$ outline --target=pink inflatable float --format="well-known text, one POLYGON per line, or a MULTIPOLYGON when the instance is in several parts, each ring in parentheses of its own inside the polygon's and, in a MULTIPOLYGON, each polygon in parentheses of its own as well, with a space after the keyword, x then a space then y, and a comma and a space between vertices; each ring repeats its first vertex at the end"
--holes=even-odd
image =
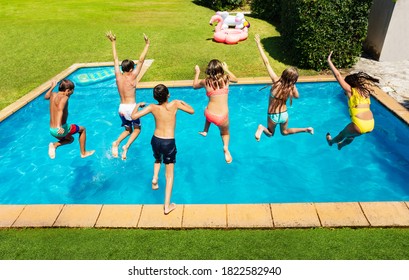
POLYGON ((209 24, 211 25, 215 22, 217 22, 213 38, 217 42, 229 44, 236 44, 240 41, 247 39, 248 35, 248 28, 249 24, 244 19, 244 14, 239 13, 234 17, 229 15, 227 12, 217 12, 210 20, 209 24), (235 24, 235 29, 228 27, 235 24), (232 17, 235 19, 232 21, 232 17))

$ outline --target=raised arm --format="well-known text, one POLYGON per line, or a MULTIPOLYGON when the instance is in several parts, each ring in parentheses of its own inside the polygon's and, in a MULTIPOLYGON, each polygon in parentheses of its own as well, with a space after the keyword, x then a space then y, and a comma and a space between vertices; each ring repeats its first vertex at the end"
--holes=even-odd
POLYGON ((49 100, 51 96, 52 91, 54 88, 56 84, 56 81, 53 80, 51 83, 49 90, 47 92, 44 97, 46 100, 49 100))
POLYGON ((333 52, 331 51, 327 59, 328 64, 334 76, 342 88, 350 95, 351 91, 351 86, 347 83, 346 83, 344 79, 338 70, 333 63, 332 64, 331 57, 333 52))
POLYGON ((190 114, 194 114, 194 110, 193 107, 192 107, 188 104, 183 101, 179 100, 177 100, 177 104, 178 108, 179 109, 185 112, 190 114))
POLYGON ((110 31, 106 33, 106 37, 110 40, 112 44, 112 48, 114 61, 114 65, 115 73, 120 73, 119 61, 118 58, 116 48, 116 38, 115 34, 112 33, 112 31, 110 31))
POLYGON ((133 74, 135 77, 136 78, 139 74, 141 70, 145 59, 150 45, 150 41, 146 35, 144 33, 145 46, 140 56, 136 66, 134 70, 133 69, 133 74))
POLYGON ((271 67, 267 57, 264 52, 263 48, 261 45, 259 33, 255 35, 255 40, 259 51, 264 64, 265 65, 269 75, 273 82, 279 81, 278 80, 279 78, 271 67))
POLYGON ((145 107, 145 103, 143 102, 139 102, 135 107, 131 115, 131 117, 134 121, 135 120, 152 112, 152 108, 151 105, 149 105, 145 107), (145 108, 139 111, 138 110, 139 108, 143 108, 143 107, 145 108))
POLYGON ((197 64, 195 67, 195 74, 193 82, 193 87, 194 89, 198 89, 204 87, 205 85, 203 81, 204 80, 199 80, 200 70, 199 66, 197 64))
POLYGON ((228 75, 229 77, 229 81, 233 83, 237 83, 238 81, 237 77, 229 70, 227 65, 224 61, 222 64, 222 66, 224 70, 228 75))

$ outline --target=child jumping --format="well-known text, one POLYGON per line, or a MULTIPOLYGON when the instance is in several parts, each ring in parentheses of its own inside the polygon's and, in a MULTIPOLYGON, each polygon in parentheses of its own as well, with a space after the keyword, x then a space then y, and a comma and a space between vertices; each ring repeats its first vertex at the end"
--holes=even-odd
POLYGON ((259 125, 255 135, 256 140, 259 141, 262 133, 269 137, 273 136, 278 123, 280 126, 281 135, 286 136, 292 134, 303 132, 307 132, 314 135, 314 130, 312 127, 302 128, 288 128, 288 124, 289 116, 287 112, 287 107, 286 103, 289 98, 292 105, 292 98, 299 98, 299 94, 295 84, 298 79, 298 72, 296 68, 292 67, 287 68, 282 72, 281 77, 277 76, 270 65, 267 57, 265 54, 260 42, 260 37, 256 33, 255 38, 256 43, 264 64, 266 67, 269 75, 273 82, 270 93, 269 100, 267 118, 267 128, 260 124, 259 125))
POLYGON ((230 153, 229 148, 230 135, 229 128, 229 115, 228 102, 229 82, 237 83, 237 79, 235 75, 229 71, 226 63, 223 63, 216 59, 214 59, 209 62, 205 71, 206 75, 205 79, 199 81, 200 69, 198 65, 195 66, 195 75, 193 83, 193 89, 206 88, 206 94, 209 100, 204 113, 206 118, 203 132, 198 132, 203 136, 207 136, 208 131, 211 123, 215 124, 219 128, 223 144, 223 149, 226 163, 231 163, 233 159, 230 153))
POLYGON ((118 148, 120 144, 125 138, 129 136, 127 143, 122 148, 122 155, 121 157, 124 161, 127 157, 127 152, 132 143, 133 143, 140 133, 141 129, 140 119, 132 120, 131 118, 131 114, 136 105, 136 90, 137 78, 142 68, 150 43, 148 37, 144 34, 145 45, 144 49, 138 60, 136 67, 134 61, 126 59, 122 61, 121 66, 123 73, 121 73, 116 49, 116 36, 111 31, 106 34, 106 37, 112 42, 112 46, 114 61, 114 66, 117 86, 120 97, 119 116, 121 119, 122 125, 125 129, 112 144, 112 156, 116 158, 118 157, 118 148))
POLYGON ((159 189, 158 182, 158 176, 162 160, 166 167, 166 182, 164 206, 164 214, 167 215, 176 208, 176 204, 170 202, 173 187, 174 175, 174 165, 176 161, 176 155, 177 151, 175 141, 176 114, 179 109, 190 114, 194 114, 194 110, 191 106, 184 102, 179 100, 168 101, 169 95, 168 88, 162 84, 158 84, 153 90, 153 98, 158 101, 158 104, 151 104, 145 107, 145 103, 138 103, 132 113, 132 119, 138 119, 150 113, 153 114, 155 121, 155 129, 151 141, 153 153, 155 159, 152 183, 152 189, 155 190, 159 189), (144 109, 137 111, 139 107, 144 107, 144 109))
POLYGON ((50 101, 50 134, 59 140, 58 142, 50 143, 49 144, 48 154, 51 159, 54 159, 56 155, 56 148, 67 144, 71 144, 74 140, 73 135, 79 132, 80 153, 82 158, 90 156, 95 152, 94 150, 86 151, 86 131, 85 127, 74 124, 67 124, 68 112, 68 101, 74 90, 74 83, 68 79, 64 79, 60 82, 58 92, 52 92, 57 82, 52 81, 50 88, 45 95, 45 99, 50 101))
POLYGON ((336 137, 332 138, 329 132, 326 135, 326 139, 330 147, 333 143, 337 143, 338 149, 339 151, 345 146, 350 144, 354 139, 354 138, 363 134, 371 132, 374 128, 374 120, 372 112, 370 109, 370 95, 371 91, 370 87, 375 83, 379 83, 378 79, 374 78, 367 74, 362 72, 351 74, 343 78, 338 70, 331 61, 332 51, 327 58, 328 64, 333 74, 344 91, 347 97, 351 121, 336 137))

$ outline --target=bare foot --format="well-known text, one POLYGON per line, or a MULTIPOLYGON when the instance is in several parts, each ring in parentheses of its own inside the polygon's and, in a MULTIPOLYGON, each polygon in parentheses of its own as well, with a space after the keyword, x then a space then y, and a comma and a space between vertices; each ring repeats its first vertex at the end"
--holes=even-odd
POLYGON ((92 151, 86 151, 85 154, 81 154, 81 158, 85 158, 94 154, 95 150, 90 150, 92 151))
POLYGON ((152 190, 158 190, 159 188, 157 179, 152 179, 152 190))
POLYGON ((54 159, 55 157, 55 153, 56 149, 53 143, 49 143, 49 145, 48 154, 51 159, 54 159))
POLYGON ((307 129, 306 133, 307 132, 313 135, 314 133, 314 129, 311 127, 305 128, 307 129))
POLYGON ((228 149, 225 149, 224 151, 226 163, 230 164, 232 161, 233 160, 231 155, 228 149))
POLYGON ((170 203, 168 207, 167 208, 165 204, 164 209, 164 214, 167 215, 171 212, 176 209, 176 204, 174 203, 170 203))
POLYGON ((260 138, 263 131, 263 127, 260 123, 258 127, 258 128, 255 134, 255 139, 258 141, 260 141, 260 138))
POLYGON ((123 151, 121 156, 122 160, 126 160, 127 158, 127 154, 128 148, 125 144, 122 148, 123 151))
POLYGON ((207 136, 207 132, 202 131, 204 132, 199 132, 199 134, 205 137, 207 136))
POLYGON ((332 146, 333 142, 332 144, 332 138, 329 132, 326 134, 326 139, 328 143, 329 146, 332 146))
POLYGON ((112 144, 111 152, 113 157, 116 158, 118 158, 118 145, 117 141, 114 141, 112 144))

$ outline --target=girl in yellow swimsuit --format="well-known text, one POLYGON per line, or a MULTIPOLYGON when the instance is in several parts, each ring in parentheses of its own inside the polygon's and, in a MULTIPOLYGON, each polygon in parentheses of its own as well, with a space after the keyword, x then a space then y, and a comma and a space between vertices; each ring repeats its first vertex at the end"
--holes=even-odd
POLYGON ((199 80, 200 70, 198 65, 195 66, 195 75, 193 83, 193 89, 205 88, 207 97, 208 97, 209 101, 204 113, 206 118, 205 123, 204 130, 199 133, 203 136, 207 136, 207 135, 211 122, 219 128, 223 144, 223 149, 226 162, 231 163, 233 159, 229 151, 229 144, 230 136, 229 131, 228 100, 229 82, 237 82, 237 78, 228 69, 227 64, 216 59, 214 59, 209 62, 205 71, 206 75, 206 79, 199 80))
POLYGON ((332 51, 329 55, 327 60, 330 68, 338 82, 344 90, 348 100, 349 112, 351 117, 351 121, 336 137, 332 138, 329 132, 327 133, 326 138, 329 145, 332 146, 333 143, 337 143, 338 149, 339 151, 345 146, 351 143, 354 139, 354 138, 363 134, 371 132, 374 128, 374 120, 373 115, 370 109, 370 95, 371 91, 370 88, 375 82, 377 83, 380 81, 363 72, 354 73, 347 76, 343 79, 340 73, 331 60, 332 51))

